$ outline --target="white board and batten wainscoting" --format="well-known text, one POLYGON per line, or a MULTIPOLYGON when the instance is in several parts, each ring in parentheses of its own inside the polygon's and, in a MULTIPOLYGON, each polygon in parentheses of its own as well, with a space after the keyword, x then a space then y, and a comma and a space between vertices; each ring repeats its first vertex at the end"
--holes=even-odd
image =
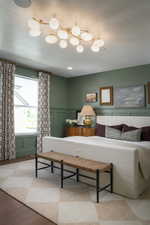
POLYGON ((150 115, 149 117, 147 116, 97 116, 97 123, 99 123, 105 125, 112 126, 110 125, 126 124, 129 126, 131 126, 138 127, 138 128, 146 126, 150 126, 150 115))

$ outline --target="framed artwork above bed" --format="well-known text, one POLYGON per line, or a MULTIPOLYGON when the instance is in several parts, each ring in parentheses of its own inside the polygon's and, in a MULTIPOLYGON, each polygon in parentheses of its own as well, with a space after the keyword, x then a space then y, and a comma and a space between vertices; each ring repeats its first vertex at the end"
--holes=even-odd
POLYGON ((100 105, 113 105, 113 87, 111 86, 107 86, 109 87, 101 87, 100 90, 100 105))
POLYGON ((97 93, 95 92, 90 92, 92 93, 87 93, 86 96, 85 101, 88 103, 93 103, 97 101, 97 93))
POLYGON ((137 86, 132 86, 121 88, 116 88, 115 95, 115 104, 116 108, 141 108, 145 106, 145 89, 144 85, 139 85, 137 86))

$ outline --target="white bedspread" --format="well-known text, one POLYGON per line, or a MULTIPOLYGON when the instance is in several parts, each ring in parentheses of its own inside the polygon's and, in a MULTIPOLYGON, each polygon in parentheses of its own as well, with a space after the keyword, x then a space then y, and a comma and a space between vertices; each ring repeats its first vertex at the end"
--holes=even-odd
MULTIPOLYGON (((150 142, 146 141, 140 142, 131 142, 119 140, 105 138, 103 137, 94 136, 88 137, 76 136, 72 136, 74 137, 69 137, 63 138, 68 141, 80 143, 93 145, 97 145, 101 147, 105 146, 104 147, 109 145, 110 147, 110 152, 112 148, 124 147, 126 147, 132 151, 133 149, 138 151, 139 162, 142 174, 145 179, 148 179, 150 176, 150 142)), ((121 148, 123 149, 125 148, 121 148)))
MULTIPOLYGON (((110 139, 96 136, 88 137, 75 136, 73 137, 60 138, 52 137, 43 137, 43 152, 48 152, 52 150, 76 156, 77 155, 84 158, 100 161, 107 162, 112 162, 114 166, 114 192, 131 198, 137 198, 148 186, 150 182, 150 142, 130 142, 119 140, 110 139), (140 164, 140 169, 138 168, 140 164)), ((101 177, 102 184, 105 184, 105 177, 101 177)))

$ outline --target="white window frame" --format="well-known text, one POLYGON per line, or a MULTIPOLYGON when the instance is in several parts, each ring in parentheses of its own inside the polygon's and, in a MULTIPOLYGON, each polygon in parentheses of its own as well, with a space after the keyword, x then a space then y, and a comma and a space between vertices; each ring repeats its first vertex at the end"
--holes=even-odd
MULTIPOLYGON (((37 133, 37 131, 33 132, 28 132, 30 133, 24 132, 26 133, 22 132, 15 132, 15 136, 37 136, 38 131, 37 133)), ((30 77, 17 74, 15 74, 15 79, 17 77, 26 79, 33 80, 38 82, 38 78, 32 78, 30 77)), ((27 108, 37 108, 37 112, 38 111, 38 107, 32 106, 27 106, 15 105, 14 103, 14 113, 15 111, 15 107, 22 108, 20 107, 27 108)))

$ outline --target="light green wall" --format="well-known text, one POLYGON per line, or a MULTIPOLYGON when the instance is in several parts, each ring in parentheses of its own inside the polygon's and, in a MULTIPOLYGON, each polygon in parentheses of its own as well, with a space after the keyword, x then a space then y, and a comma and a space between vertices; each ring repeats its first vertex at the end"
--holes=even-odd
POLYGON ((36 135, 19 135, 21 136, 16 136, 16 156, 17 158, 29 155, 31 155, 35 154, 36 148, 36 135))
POLYGON ((14 72, 18 75, 25 76, 32 78, 37 78, 38 76, 38 72, 35 70, 28 68, 27 68, 20 66, 16 66, 16 71, 14 72))
MULTIPOLYGON (((102 87, 106 86, 121 87, 125 87, 131 85, 142 85, 140 84, 146 85, 149 80, 150 82, 150 65, 142 65, 144 66, 140 66, 123 69, 116 70, 94 74, 78 77, 69 79, 68 89, 69 97, 68 101, 69 107, 70 109, 75 110, 80 109, 85 103, 85 97, 86 93, 91 92, 97 92, 99 97, 99 88, 102 87)), ((131 108, 129 109, 115 109, 115 106, 100 106, 99 102, 99 98, 96 103, 92 103, 92 106, 97 109, 96 110, 98 114, 111 115, 136 115, 143 116, 150 115, 150 105, 149 107, 146 103, 146 107, 138 109, 131 108)))
POLYGON ((51 96, 50 100, 51 120, 51 132, 53 136, 55 136, 62 137, 64 134, 64 127, 65 119, 67 119, 68 115, 68 83, 67 79, 62 77, 56 76, 51 76, 50 95, 51 96))

